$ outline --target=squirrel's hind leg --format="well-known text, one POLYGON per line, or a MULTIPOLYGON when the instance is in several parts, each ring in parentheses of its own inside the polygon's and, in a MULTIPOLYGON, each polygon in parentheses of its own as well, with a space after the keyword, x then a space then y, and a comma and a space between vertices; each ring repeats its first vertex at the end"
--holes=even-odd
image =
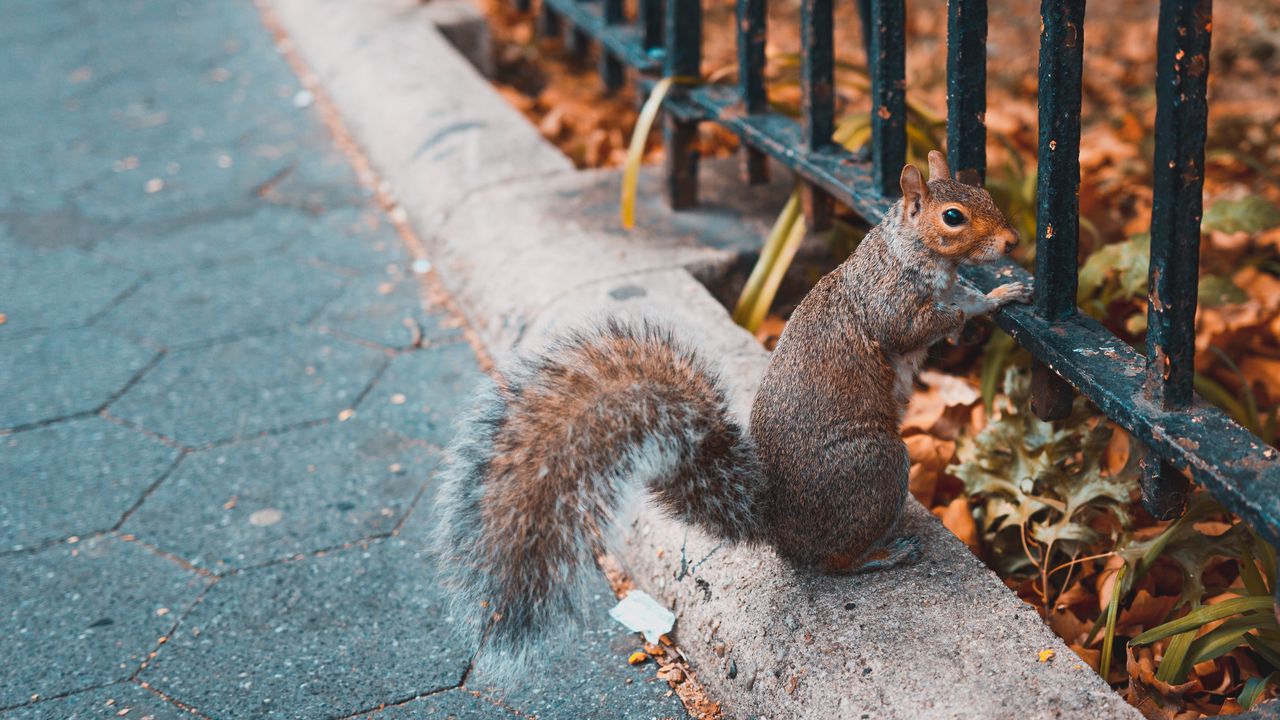
POLYGON ((870 559, 853 569, 853 573, 858 574, 879 571, 902 565, 914 564, 919 561, 922 555, 922 542, 916 535, 908 535, 894 538, 869 555, 870 559))
MULTIPOLYGON (((902 565, 916 564, 922 557, 922 541, 915 534, 902 534, 905 509, 900 505, 887 530, 869 548, 858 553, 831 553, 820 561, 820 569, 826 574, 859 574, 879 571, 902 565)), ((902 476, 904 480, 909 472, 910 462, 906 456, 904 447, 902 476)), ((904 482, 902 489, 904 496, 907 488, 904 482)))
POLYGON ((819 570, 824 573, 837 575, 860 574, 879 571, 902 565, 914 564, 920 560, 922 553, 922 542, 916 535, 906 535, 892 538, 877 546, 861 557, 855 557, 848 554, 834 553, 822 559, 819 570))

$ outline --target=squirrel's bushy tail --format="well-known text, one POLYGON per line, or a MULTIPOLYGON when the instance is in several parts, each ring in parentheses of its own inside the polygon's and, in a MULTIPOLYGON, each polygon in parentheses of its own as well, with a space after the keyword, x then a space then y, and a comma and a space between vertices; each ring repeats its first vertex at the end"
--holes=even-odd
POLYGON ((705 364, 661 329, 611 324, 564 339, 540 357, 503 372, 503 380, 489 383, 452 443, 437 503, 440 522, 437 547, 443 579, 453 599, 453 617, 483 636, 480 664, 498 675, 518 669, 538 642, 566 624, 582 607, 582 576, 592 568, 619 502, 630 486, 646 486, 659 503, 676 517, 729 541, 758 539, 763 482, 755 450, 745 431, 730 419, 724 392, 705 364))

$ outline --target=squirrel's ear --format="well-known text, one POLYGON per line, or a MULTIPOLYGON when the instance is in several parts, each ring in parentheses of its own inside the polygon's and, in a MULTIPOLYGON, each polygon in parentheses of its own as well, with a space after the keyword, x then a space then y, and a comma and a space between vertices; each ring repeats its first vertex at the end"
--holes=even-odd
POLYGON ((928 163, 931 180, 938 179, 952 179, 951 171, 944 155, 940 151, 935 150, 928 152, 928 163))
POLYGON ((904 214, 911 215, 918 211, 920 203, 928 197, 928 189, 918 169, 914 165, 908 164, 901 170, 900 185, 904 201, 904 214))

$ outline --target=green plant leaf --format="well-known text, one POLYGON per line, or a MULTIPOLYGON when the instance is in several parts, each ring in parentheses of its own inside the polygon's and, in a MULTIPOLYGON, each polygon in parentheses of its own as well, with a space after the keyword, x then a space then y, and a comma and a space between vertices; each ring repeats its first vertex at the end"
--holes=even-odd
POLYGON ((1277 556, 1274 546, 1259 537, 1257 532, 1250 529, 1250 534, 1253 541, 1253 547, 1262 565, 1264 576, 1267 586, 1274 592, 1277 587, 1277 556))
POLYGON ((1240 705, 1246 709, 1250 709, 1257 701, 1267 686, 1275 683, 1280 682, 1280 672, 1274 672, 1263 678, 1250 678, 1246 681, 1237 701, 1240 705))
POLYGON ((999 386, 1000 381, 1004 374, 1009 359, 1018 348, 1016 341, 1004 331, 997 328, 993 332, 984 349, 981 370, 981 392, 986 413, 990 414, 993 408, 993 402, 999 386))
POLYGON ((1266 639, 1260 635, 1245 635, 1244 639, 1248 645, 1274 668, 1280 670, 1280 647, 1274 647, 1268 643, 1266 639))
MULTIPOLYGON (((1042 421, 1029 411, 1030 393, 1029 373, 1012 367, 1004 373, 1003 394, 993 401, 994 416, 978 434, 959 438, 954 463, 946 470, 964 483, 966 494, 974 498, 974 515, 994 561, 1008 578, 1034 568, 1041 576, 1041 588, 1048 588, 1050 569, 1074 557, 1090 553, 1101 543, 1114 544, 1120 529, 1129 524, 1129 500, 1136 485, 1138 467, 1131 463, 1113 473, 1103 473, 1102 460, 1113 433, 1112 426, 1100 420, 1086 400, 1078 398, 1068 419, 1055 423, 1042 421)), ((988 388, 994 383, 989 374, 982 379, 988 388)))
POLYGON ((1193 385, 1197 393, 1232 417, 1235 421, 1248 428, 1250 419, 1248 409, 1230 391, 1214 380, 1196 372, 1193 376, 1193 385))
POLYGON ((763 321, 772 305, 782 281, 807 233, 807 225, 803 217, 797 217, 772 263, 768 267, 767 272, 748 315, 744 327, 754 333, 763 321))
POLYGON ((655 84, 643 106, 638 118, 630 140, 623 172, 620 204, 621 224, 626 229, 633 229, 635 221, 636 192, 638 177, 648 138, 662 103, 675 81, 675 77, 664 77, 655 84))
POLYGON ((1269 587, 1259 571, 1253 552, 1253 540, 1252 533, 1246 533, 1241 535, 1240 544, 1240 555, 1239 562, 1241 579, 1250 595, 1262 596, 1271 594, 1269 587))
POLYGON ((1219 200, 1213 203, 1205 210, 1201 225, 1203 231, 1217 231, 1227 233, 1243 232, 1252 233, 1263 231, 1280 225, 1280 209, 1260 195, 1250 195, 1236 200, 1219 200))
POLYGON ((772 267, 777 263, 779 254, 795 224, 800 218, 802 199, 802 187, 797 183, 780 214, 775 221, 763 247, 760 256, 740 294, 732 316, 734 322, 746 328, 760 297, 762 289, 772 267))
POLYGON ((1112 596, 1109 600, 1106 615, 1105 629, 1100 666, 1100 674, 1105 683, 1108 678, 1114 643, 1117 613, 1121 598, 1121 586, 1128 567, 1123 565, 1118 572, 1112 591, 1112 596))
POLYGON ((1261 612, 1244 615, 1230 620, 1196 639, 1188 650, 1189 666, 1217 658, 1245 643, 1244 636, 1252 631, 1263 628, 1280 630, 1273 613, 1269 612, 1261 612))
POLYGON ((1095 317, 1105 317, 1108 305, 1145 295, 1147 290, 1150 243, 1150 234, 1137 234, 1124 241, 1103 246, 1089 255, 1078 274, 1077 303, 1091 311, 1095 317))
POLYGON ((1198 284, 1198 301, 1202 307, 1218 307, 1224 305, 1241 303, 1247 301, 1249 297, 1247 293, 1236 285, 1230 278, 1222 275, 1207 274, 1202 276, 1198 284))
POLYGON ((1191 630, 1174 636, 1166 648, 1155 677, 1163 682, 1173 684, 1178 684, 1185 681, 1188 654, 1197 635, 1198 630, 1191 630))
MULTIPOLYGON (((1124 589, 1126 596, 1134 584, 1142 579, 1162 554, 1169 553, 1170 559, 1181 566, 1184 572, 1184 589, 1177 606, 1190 602, 1198 602, 1205 590, 1200 578, 1203 568, 1202 556, 1206 557, 1217 551, 1218 543, 1195 529, 1195 523, 1210 516, 1226 513, 1208 493, 1200 492, 1193 495, 1184 514, 1157 536, 1148 540, 1128 543, 1117 552, 1132 569, 1124 589)), ((1219 555, 1230 555, 1230 552, 1222 551, 1219 555)))
POLYGON ((1271 610, 1273 606, 1273 598, 1248 596, 1229 600, 1213 605, 1197 608, 1181 618, 1158 626, 1141 634, 1130 641, 1130 645, 1145 645, 1167 637, 1197 628, 1209 622, 1252 611, 1271 610))

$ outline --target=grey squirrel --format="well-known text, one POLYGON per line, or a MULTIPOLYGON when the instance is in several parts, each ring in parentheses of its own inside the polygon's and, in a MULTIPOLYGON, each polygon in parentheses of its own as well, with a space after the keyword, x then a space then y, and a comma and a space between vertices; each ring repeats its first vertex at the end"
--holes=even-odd
POLYGON ((777 344, 753 405, 749 433, 731 419, 724 390, 705 362, 662 329, 612 323, 562 339, 541 355, 508 368, 481 393, 450 446, 437 503, 441 523, 435 548, 455 619, 482 638, 478 664, 500 675, 520 667, 538 644, 583 608, 583 569, 592 567, 616 508, 630 487, 643 487, 671 515, 725 541, 769 544, 792 565, 828 573, 866 572, 913 560, 919 556, 919 539, 894 535, 906 497, 909 460, 898 430, 916 371, 931 343, 957 335, 966 320, 1031 296, 1023 283, 1005 284, 983 295, 955 283, 958 265, 992 262, 1013 249, 1018 236, 985 190, 955 181, 941 153, 931 152, 927 185, 912 164, 901 172, 902 197, 845 262, 821 279, 795 310, 777 344))

